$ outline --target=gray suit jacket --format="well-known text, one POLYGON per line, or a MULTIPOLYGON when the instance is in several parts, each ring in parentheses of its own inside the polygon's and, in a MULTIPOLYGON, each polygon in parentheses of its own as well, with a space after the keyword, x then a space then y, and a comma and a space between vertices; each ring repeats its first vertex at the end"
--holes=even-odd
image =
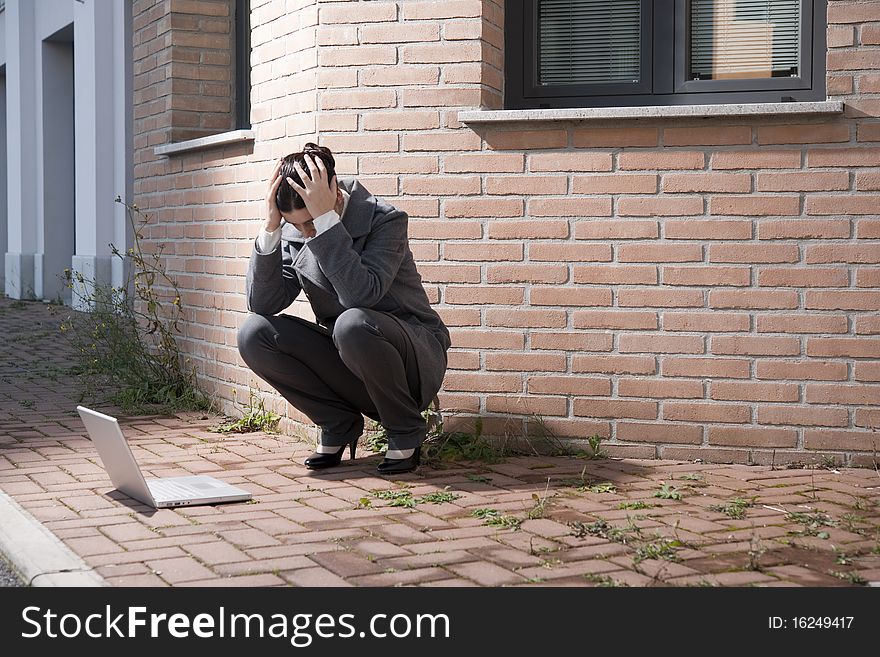
POLYGON ((388 313, 400 320, 412 342, 418 363, 421 384, 420 407, 425 409, 441 387, 447 364, 446 352, 451 342, 448 330, 428 301, 408 243, 408 214, 376 198, 355 179, 342 179, 338 185, 351 195, 340 223, 306 242, 293 226, 283 223, 281 246, 271 253, 261 254, 253 247, 247 275, 247 300, 249 311, 263 315, 275 314, 287 307, 302 291, 306 294, 319 324, 331 330, 336 319, 345 309, 367 308, 388 313))

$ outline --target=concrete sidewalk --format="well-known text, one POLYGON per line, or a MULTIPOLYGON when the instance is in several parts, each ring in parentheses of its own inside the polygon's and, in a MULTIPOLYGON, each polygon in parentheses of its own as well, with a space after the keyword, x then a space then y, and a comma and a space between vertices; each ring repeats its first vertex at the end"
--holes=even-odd
POLYGON ((222 419, 192 412, 169 417, 121 418, 120 423, 146 476, 210 474, 252 491, 255 499, 248 503, 154 511, 115 492, 76 414, 76 380, 66 373, 72 360, 57 327, 65 311, 42 303, 23 303, 2 299, 0 308, 0 489, 9 503, 0 506, 0 528, 14 511, 31 523, 32 538, 41 533, 46 553, 12 533, 0 542, 15 566, 36 576, 66 572, 55 584, 133 586, 380 586, 403 585, 434 586, 656 586, 847 586, 880 581, 880 475, 872 469, 775 468, 624 459, 587 460, 561 457, 515 457, 496 464, 470 463, 420 470, 392 482, 374 474, 381 456, 359 451, 356 460, 319 474, 301 466, 312 447, 284 436, 261 433, 222 435, 208 431, 222 419))

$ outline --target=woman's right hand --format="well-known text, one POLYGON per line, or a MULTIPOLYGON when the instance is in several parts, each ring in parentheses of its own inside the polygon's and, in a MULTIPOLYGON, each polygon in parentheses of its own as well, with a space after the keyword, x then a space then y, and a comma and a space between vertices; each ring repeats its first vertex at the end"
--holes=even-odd
POLYGON ((271 174, 266 197, 267 213, 267 218, 264 224, 264 229, 268 232, 272 232, 278 228, 281 224, 282 216, 276 204, 276 193, 282 181, 280 173, 281 167, 283 160, 279 159, 276 163, 271 174))

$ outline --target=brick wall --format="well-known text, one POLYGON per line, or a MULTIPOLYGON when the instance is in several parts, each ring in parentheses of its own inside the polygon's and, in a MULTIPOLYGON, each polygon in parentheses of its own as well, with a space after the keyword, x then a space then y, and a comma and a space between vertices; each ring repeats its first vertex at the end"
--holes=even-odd
MULTIPOLYGON (((244 368, 235 350, 235 329, 244 320, 243 273, 262 214, 263 179, 274 159, 315 138, 336 152, 340 177, 356 176, 372 191, 410 213, 410 240, 428 293, 452 331, 453 345, 441 400, 459 425, 480 414, 486 434, 514 434, 546 430, 575 439, 600 434, 613 455, 779 463, 830 457, 870 465, 880 420, 880 2, 829 2, 828 96, 846 100, 845 115, 816 118, 755 117, 524 123, 475 129, 457 122, 458 110, 503 107, 503 3, 487 0, 382 2, 313 0, 253 2, 252 116, 257 142, 164 158, 151 155, 157 129, 144 113, 151 89, 163 90, 163 78, 142 71, 152 55, 144 39, 159 2, 136 2, 136 20, 136 84, 137 202, 157 215, 149 237, 169 242, 169 264, 188 292, 183 299, 191 314, 185 342, 208 388, 222 400, 246 397, 249 385, 268 391, 244 368)), ((274 395, 271 402, 295 423, 303 418, 274 395)), ((192 9, 217 3, 180 2, 192 9)), ((290 312, 309 314, 299 302, 290 312)), ((174 65, 160 58, 156 70, 174 65)))

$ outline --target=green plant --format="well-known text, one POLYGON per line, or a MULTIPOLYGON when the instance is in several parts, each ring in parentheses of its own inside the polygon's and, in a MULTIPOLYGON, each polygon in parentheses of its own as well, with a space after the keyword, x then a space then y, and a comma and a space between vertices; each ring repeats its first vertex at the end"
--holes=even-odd
POLYGON ((592 573, 586 573, 582 576, 587 580, 595 583, 601 587, 629 587, 629 584, 613 578, 607 575, 592 573))
POLYGON ((545 488, 544 495, 540 496, 534 492, 531 497, 535 505, 528 511, 527 516, 530 519, 536 519, 543 518, 546 512, 546 508, 548 503, 548 495, 550 480, 548 479, 547 484, 545 488))
POLYGON ((664 499, 681 500, 682 496, 681 492, 674 486, 661 481, 661 488, 653 494, 653 497, 664 499))
POLYGON ((595 434, 587 438, 590 450, 588 454, 588 459, 603 459, 608 457, 607 452, 600 448, 603 438, 597 434, 595 434))
POLYGON ((124 253, 111 243, 112 254, 121 260, 128 277, 120 287, 114 287, 70 269, 64 270, 65 282, 88 312, 73 312, 61 323, 61 331, 69 340, 79 358, 80 380, 83 386, 80 400, 101 390, 112 390, 110 400, 128 413, 151 412, 168 412, 181 409, 204 410, 211 407, 210 399, 198 388, 195 372, 188 359, 184 358, 176 338, 181 332, 180 323, 183 316, 180 291, 176 280, 167 274, 162 256, 165 243, 159 242, 154 253, 146 255, 141 244, 143 237, 141 230, 150 220, 133 204, 126 204, 118 196, 115 201, 124 205, 133 235, 133 246, 124 253), (140 226, 135 219, 135 214, 140 218, 140 226))
POLYGON ((383 490, 381 491, 374 491, 373 495, 379 499, 388 500, 391 507, 403 507, 412 508, 416 506, 416 501, 412 496, 411 490, 383 490))
POLYGON ((589 524, 578 521, 571 522, 569 525, 572 529, 572 534, 578 538, 582 538, 588 535, 605 539, 613 542, 626 543, 629 537, 630 531, 610 524, 605 519, 599 519, 589 524))
POLYGON ((468 480, 479 483, 487 483, 491 482, 491 477, 486 476, 472 473, 467 473, 466 477, 468 480))
POLYGON ((621 502, 617 507, 618 510, 639 510, 653 508, 657 505, 647 503, 643 501, 639 500, 634 502, 621 502))
POLYGON ((703 475, 698 474, 694 473, 690 473, 681 476, 681 479, 691 481, 704 481, 703 475))
POLYGON ((754 533, 750 539, 750 546, 747 555, 747 559, 748 559, 746 567, 748 571, 760 571, 762 568, 760 561, 761 558, 766 551, 762 544, 760 538, 756 535, 754 533))
POLYGON ((487 508, 481 508, 473 511, 471 515, 484 520, 484 525, 509 529, 518 530, 523 520, 515 517, 501 514, 498 510, 487 508))
POLYGON ((710 510, 723 513, 733 519, 741 519, 745 517, 745 510, 754 505, 754 498, 751 500, 746 500, 737 496, 726 505, 713 505, 709 506, 710 510))
POLYGON ((853 585, 862 585, 866 584, 866 580, 861 575, 854 571, 839 571, 829 570, 828 572, 832 575, 848 582, 853 585))
POLYGON ((217 427, 208 430, 220 433, 243 433, 260 431, 269 432, 275 432, 280 419, 279 415, 265 409, 263 399, 250 388, 248 404, 244 409, 242 417, 236 420, 222 424, 217 427))
POLYGON ((616 493, 617 491, 616 487, 613 483, 607 482, 604 482, 578 488, 579 491, 584 492, 588 490, 593 493, 603 494, 606 493, 616 493))
POLYGON ((825 513, 819 512, 810 513, 796 512, 792 512, 787 514, 785 519, 789 522, 802 524, 805 528, 792 532, 788 534, 803 536, 816 536, 823 539, 829 538, 828 531, 821 531, 821 527, 836 527, 838 523, 825 513))
POLYGON ((416 504, 424 503, 441 504, 459 499, 461 496, 460 494, 443 491, 436 491, 438 492, 429 493, 417 499, 416 504))
POLYGON ((33 408, 35 404, 36 403, 32 400, 20 400, 19 403, 22 406, 26 408, 33 408))
POLYGON ((682 545, 681 541, 674 539, 670 539, 659 537, 657 541, 649 542, 637 547, 635 555, 633 557, 633 563, 637 564, 646 559, 661 559, 671 561, 681 561, 676 552, 682 545))
POLYGON ((852 559, 847 555, 845 551, 835 548, 835 562, 839 565, 849 565, 852 563, 852 559))

